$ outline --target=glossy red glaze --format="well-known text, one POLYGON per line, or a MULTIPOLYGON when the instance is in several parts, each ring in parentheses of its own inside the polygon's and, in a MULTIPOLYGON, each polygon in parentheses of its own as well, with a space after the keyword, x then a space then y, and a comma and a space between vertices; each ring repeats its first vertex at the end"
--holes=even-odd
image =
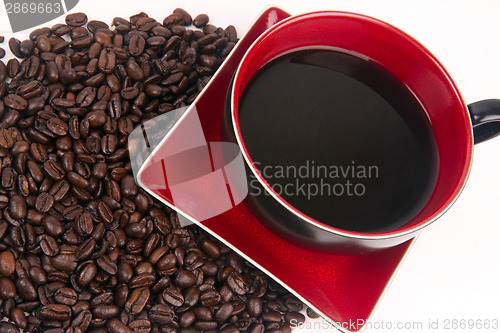
POLYGON ((473 144, 472 127, 467 107, 454 83, 444 68, 428 50, 410 36, 398 29, 386 23, 370 17, 351 13, 326 11, 311 13, 292 17, 279 23, 261 35, 248 50, 240 64, 234 82, 232 94, 232 108, 235 131, 244 156, 255 175, 270 193, 286 208, 302 218, 304 223, 308 223, 330 234, 332 240, 345 250, 360 251, 364 248, 382 248, 399 244, 413 237, 425 226, 432 222, 447 210, 457 198, 466 182, 471 164, 473 144), (438 148, 439 160, 439 168, 437 182, 431 198, 421 212, 406 225, 396 230, 377 233, 362 233, 342 230, 331 227, 300 212, 278 195, 259 173, 247 151, 239 129, 238 116, 238 103, 247 83, 262 66, 279 55, 301 48, 322 47, 331 48, 369 59, 378 63, 409 87, 421 103, 426 111, 434 132, 438 148))
MULTIPOLYGON (((329 249, 313 250, 290 242, 271 231, 261 223, 244 201, 233 209, 210 219, 194 222, 224 242, 267 273, 329 320, 343 326, 343 331, 357 331, 361 329, 358 320, 367 320, 372 312, 408 250, 412 241, 390 248, 355 256, 343 256, 329 249)), ((178 150, 192 133, 185 119, 197 113, 204 134, 208 142, 223 140, 223 123, 225 98, 233 75, 244 53, 255 39, 270 26, 290 15, 278 8, 270 8, 263 13, 237 45, 230 56, 195 102, 196 108, 190 108, 184 117, 152 154, 148 164, 143 167, 138 177, 144 188, 170 207, 175 207, 165 173, 164 158, 170 150, 178 150)))

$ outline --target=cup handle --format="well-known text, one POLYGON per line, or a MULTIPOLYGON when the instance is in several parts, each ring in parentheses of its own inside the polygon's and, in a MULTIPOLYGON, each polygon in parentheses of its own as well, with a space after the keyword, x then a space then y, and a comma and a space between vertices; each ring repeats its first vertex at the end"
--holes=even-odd
POLYGON ((500 135, 500 99, 486 99, 468 105, 469 112, 471 117, 473 127, 474 145, 483 142, 500 135))

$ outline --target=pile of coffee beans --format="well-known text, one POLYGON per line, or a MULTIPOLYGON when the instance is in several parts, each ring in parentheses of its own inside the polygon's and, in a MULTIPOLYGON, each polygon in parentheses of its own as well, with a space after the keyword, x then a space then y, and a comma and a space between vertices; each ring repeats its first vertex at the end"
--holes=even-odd
MULTIPOLYGON (((64 24, 34 30, 27 40, 10 39, 8 45, 16 58, 0 64, 0 267, 0 332, 236 332, 291 332, 291 327, 305 321, 302 303, 230 249, 196 227, 181 228, 176 214, 136 186, 126 145, 128 136, 139 123, 191 103, 208 82, 215 71, 237 42, 236 30, 232 25, 224 29, 210 24, 208 15, 202 14, 195 17, 178 8, 160 23, 143 12, 125 19, 116 17, 111 26, 101 21, 89 21, 84 13, 68 14, 64 24)), ((308 309, 308 316, 317 316, 308 309)))

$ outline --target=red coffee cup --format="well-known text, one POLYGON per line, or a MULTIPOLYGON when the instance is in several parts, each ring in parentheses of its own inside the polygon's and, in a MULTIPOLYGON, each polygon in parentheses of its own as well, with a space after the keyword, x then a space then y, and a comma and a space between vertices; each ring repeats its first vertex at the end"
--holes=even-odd
POLYGON ((352 13, 325 11, 291 17, 270 28, 259 37, 247 51, 236 72, 231 93, 231 117, 234 134, 249 168, 268 195, 254 198, 263 209, 261 220, 283 236, 314 246, 325 246, 353 252, 359 252, 394 246, 416 236, 420 231, 438 218, 450 208, 460 194, 466 183, 472 162, 473 145, 500 134, 500 100, 488 100, 477 102, 467 106, 450 76, 436 58, 424 47, 409 35, 386 23, 370 17, 352 13), (384 232, 355 232, 332 227, 305 214, 285 200, 264 178, 248 151, 240 129, 239 116, 239 103, 248 83, 263 66, 281 55, 300 49, 310 49, 320 47, 343 51, 365 57, 381 65, 394 77, 409 88, 420 102, 432 127, 436 142, 439 162, 436 184, 428 201, 418 214, 402 227, 384 232))

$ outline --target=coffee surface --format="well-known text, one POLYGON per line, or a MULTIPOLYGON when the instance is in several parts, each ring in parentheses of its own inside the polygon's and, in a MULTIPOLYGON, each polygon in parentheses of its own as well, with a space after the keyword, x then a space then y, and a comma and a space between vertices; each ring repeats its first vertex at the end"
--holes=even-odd
MULTIPOLYGON (((294 207, 314 219, 340 229, 362 232, 378 232, 396 229, 409 222, 426 204, 434 187, 438 166, 437 150, 433 133, 425 112, 410 90, 375 62, 345 53, 322 49, 291 52, 271 61, 258 71, 246 87, 239 105, 239 122, 243 139, 249 154, 263 177, 275 191, 294 207)), ((250 192, 255 189, 252 182, 250 192)))

